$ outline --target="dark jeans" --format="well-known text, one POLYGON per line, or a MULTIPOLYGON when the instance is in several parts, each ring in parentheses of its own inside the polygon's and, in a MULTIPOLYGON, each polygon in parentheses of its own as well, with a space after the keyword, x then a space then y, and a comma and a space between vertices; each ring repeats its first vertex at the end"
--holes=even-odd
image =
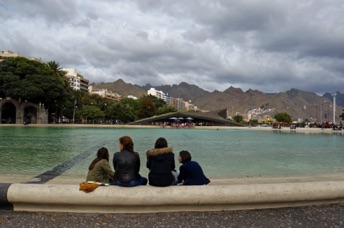
POLYGON ((146 185, 148 181, 147 178, 143 177, 140 177, 139 179, 127 182, 122 181, 118 180, 111 183, 113 185, 117 185, 123 187, 133 187, 141 185, 146 185))

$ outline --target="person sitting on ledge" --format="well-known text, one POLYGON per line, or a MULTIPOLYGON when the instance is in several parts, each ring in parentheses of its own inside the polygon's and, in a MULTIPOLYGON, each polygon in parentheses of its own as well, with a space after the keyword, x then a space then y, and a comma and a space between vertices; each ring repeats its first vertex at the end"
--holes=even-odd
POLYGON ((153 186, 162 187, 173 185, 177 185, 177 177, 178 175, 175 169, 175 163, 173 149, 169 147, 166 139, 161 137, 156 140, 155 144, 155 148, 147 151, 146 151, 147 159, 146 167, 150 170, 148 178, 149 180, 149 185, 153 186))
POLYGON ((97 158, 94 159, 90 165, 86 180, 87 181, 92 181, 97 182, 108 183, 113 179, 114 175, 114 173, 109 163, 109 153, 107 148, 103 147, 102 147, 98 150, 97 154, 97 158))
POLYGON ((191 154, 187 151, 184 150, 179 153, 178 161, 183 164, 180 168, 180 172, 178 176, 178 182, 183 184, 181 185, 206 185, 211 182, 210 181, 204 174, 202 169, 199 164, 195 161, 191 161, 191 154))
POLYGON ((120 152, 115 152, 113 159, 113 164, 115 171, 114 180, 111 184, 120 186, 125 187, 132 187, 140 185, 147 185, 147 178, 143 177, 139 174, 140 168, 140 158, 138 153, 134 151, 134 144, 132 140, 129 136, 124 136, 119 139, 120 146, 120 152))

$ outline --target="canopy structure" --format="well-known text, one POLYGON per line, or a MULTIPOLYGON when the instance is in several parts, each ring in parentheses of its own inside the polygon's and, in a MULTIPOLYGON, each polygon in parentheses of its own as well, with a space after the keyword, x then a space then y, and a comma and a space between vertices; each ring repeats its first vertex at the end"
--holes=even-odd
POLYGON ((152 117, 143 119, 133 122, 132 122, 127 125, 152 125, 160 123, 172 123, 176 122, 183 123, 183 122, 188 123, 192 122, 196 125, 209 126, 242 126, 241 124, 231 121, 227 120, 227 109, 218 110, 207 112, 176 112, 152 117))

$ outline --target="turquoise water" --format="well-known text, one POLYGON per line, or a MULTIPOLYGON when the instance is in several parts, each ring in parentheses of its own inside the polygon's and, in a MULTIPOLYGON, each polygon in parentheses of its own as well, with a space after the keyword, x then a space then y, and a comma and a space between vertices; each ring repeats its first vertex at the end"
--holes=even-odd
MULTIPOLYGON (((179 166, 177 158, 179 150, 189 150, 194 160, 198 161, 209 178, 255 177, 298 176, 328 174, 344 174, 344 134, 311 134, 270 131, 198 129, 136 129, 122 128, 46 127, 0 127, 0 174, 22 174, 35 176, 45 172, 64 162, 69 160, 81 153, 91 150, 90 148, 104 146, 109 148, 111 160, 114 152, 119 151, 118 138, 126 134, 133 138, 136 151, 141 155, 141 174, 147 176, 148 171, 145 166, 146 160, 145 151, 154 147, 155 140, 159 137, 165 137, 174 149, 177 169, 179 166)), ((95 157, 97 149, 92 149, 91 155, 76 162, 71 169, 67 170, 63 175, 78 176, 86 175, 88 166, 95 157)))

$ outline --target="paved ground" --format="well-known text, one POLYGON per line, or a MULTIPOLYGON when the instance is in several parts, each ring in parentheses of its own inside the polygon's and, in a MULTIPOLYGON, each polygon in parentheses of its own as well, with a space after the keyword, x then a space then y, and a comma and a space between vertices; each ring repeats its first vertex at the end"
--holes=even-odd
POLYGON ((208 212, 153 213, 143 214, 86 214, 64 213, 39 213, 17 212, 0 211, 0 227, 96 227, 212 227, 262 227, 266 228, 273 227, 309 227, 314 228, 331 227, 335 228, 344 227, 344 204, 337 204, 333 205, 311 206, 302 207, 273 209, 250 210, 242 211, 208 212))

